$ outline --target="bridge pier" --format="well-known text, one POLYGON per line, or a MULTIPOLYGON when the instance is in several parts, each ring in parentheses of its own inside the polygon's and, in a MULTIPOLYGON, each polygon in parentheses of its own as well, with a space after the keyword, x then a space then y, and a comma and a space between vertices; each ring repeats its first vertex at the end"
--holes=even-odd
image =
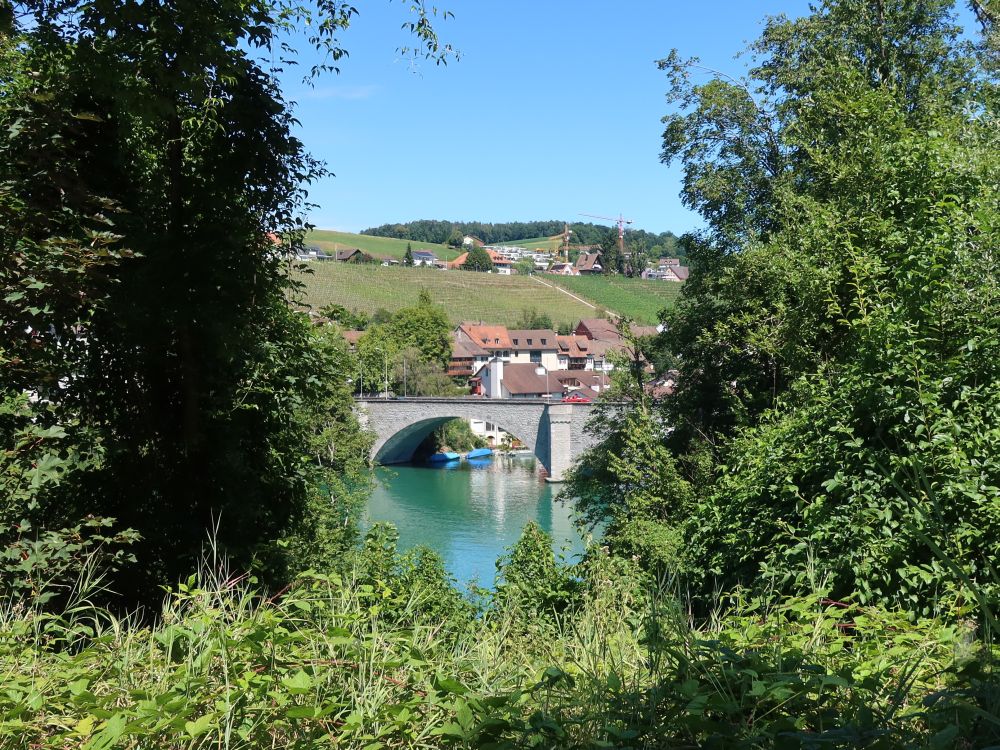
POLYGON ((574 457, 574 441, 573 418, 575 406, 568 404, 550 404, 547 409, 547 413, 549 425, 549 436, 548 445, 549 449, 548 474, 545 481, 558 483, 564 481, 565 473, 571 468, 574 457))

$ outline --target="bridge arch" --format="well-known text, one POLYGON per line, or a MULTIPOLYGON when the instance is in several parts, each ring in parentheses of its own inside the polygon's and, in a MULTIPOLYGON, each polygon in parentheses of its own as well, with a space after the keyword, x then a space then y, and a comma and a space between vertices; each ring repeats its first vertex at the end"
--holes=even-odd
MULTIPOLYGON (((454 419, 468 419, 460 415, 436 415, 417 420, 402 427, 395 433, 378 437, 373 452, 374 463, 388 465, 408 462, 412 459, 417 448, 434 430, 454 419)), ((522 435, 504 425, 502 422, 496 422, 497 426, 516 437, 530 450, 535 454, 537 442, 537 428, 535 433, 522 435)), ((544 459, 536 455, 544 464, 544 459)))

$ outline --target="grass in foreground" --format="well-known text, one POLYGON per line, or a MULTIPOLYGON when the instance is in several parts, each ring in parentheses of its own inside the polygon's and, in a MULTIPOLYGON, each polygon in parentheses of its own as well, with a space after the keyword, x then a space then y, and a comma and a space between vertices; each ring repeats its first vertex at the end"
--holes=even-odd
POLYGON ((595 309, 529 277, 417 268, 386 267, 325 262, 308 264, 313 273, 304 275, 306 302, 316 309, 335 302, 349 309, 371 314, 380 307, 391 312, 416 304, 420 291, 426 288, 434 302, 443 306, 452 323, 481 320, 492 323, 514 325, 525 310, 533 310, 550 315, 554 324, 565 323, 575 324, 580 318, 595 317, 595 309))
POLYGON ((725 616, 692 627, 676 599, 645 595, 624 562, 597 555, 585 569, 555 575, 550 549, 526 554, 523 540, 507 560, 506 579, 488 609, 480 613, 460 604, 433 554, 397 556, 392 548, 369 544, 349 576, 306 574, 284 592, 266 597, 241 578, 223 574, 193 577, 169 596, 156 625, 115 617, 82 601, 60 613, 46 613, 25 602, 2 601, 0 609, 0 747, 39 750, 139 748, 255 750, 265 748, 619 748, 915 748, 984 747, 998 738, 983 672, 969 668, 984 661, 981 644, 963 641, 961 628, 931 619, 914 623, 904 614, 804 597, 771 608, 737 600, 725 616))

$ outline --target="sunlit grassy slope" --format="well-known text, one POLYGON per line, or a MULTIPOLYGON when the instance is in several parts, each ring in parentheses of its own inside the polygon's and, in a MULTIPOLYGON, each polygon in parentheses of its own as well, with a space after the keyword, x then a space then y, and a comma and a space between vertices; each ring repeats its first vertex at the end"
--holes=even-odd
POLYGON ((682 284, 676 282, 658 281, 650 281, 614 276, 586 276, 572 277, 545 275, 543 279, 557 284, 605 309, 630 317, 640 323, 647 324, 657 324, 660 310, 671 305, 681 291, 682 284))
POLYGON ((443 305, 451 321, 478 320, 514 326, 524 310, 533 309, 550 315, 555 326, 561 322, 574 323, 581 318, 594 317, 595 309, 529 277, 417 268, 387 267, 326 262, 314 262, 307 265, 313 272, 302 277, 306 286, 306 300, 315 310, 329 303, 337 303, 349 309, 370 313, 380 308, 392 311, 415 303, 422 288, 426 289, 437 303, 443 305))
MULTIPOLYGON (((306 244, 316 246, 331 254, 338 249, 358 248, 370 254, 380 257, 402 259, 409 241, 327 230, 313 230, 306 238, 306 244)), ((426 249, 432 251, 440 259, 451 260, 458 256, 459 252, 444 245, 429 243, 409 242, 413 250, 426 249)))

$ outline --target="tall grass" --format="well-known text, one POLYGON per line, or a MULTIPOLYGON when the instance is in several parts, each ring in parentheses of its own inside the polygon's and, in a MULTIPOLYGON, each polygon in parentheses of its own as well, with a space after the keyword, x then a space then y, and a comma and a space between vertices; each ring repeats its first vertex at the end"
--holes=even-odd
POLYGON ((263 594, 249 576, 232 574, 218 558, 168 594, 156 620, 99 609, 85 590, 100 578, 80 577, 80 589, 59 612, 37 597, 8 595, 0 609, 0 748, 425 748, 451 746, 504 747, 949 747, 956 737, 992 738, 991 675, 982 669, 984 644, 962 622, 912 621, 906 614, 826 600, 822 593, 773 605, 734 597, 707 623, 692 623, 678 597, 641 584, 624 563, 594 552, 571 603, 560 611, 532 608, 528 599, 506 598, 478 613, 460 606, 442 613, 443 584, 431 566, 391 559, 391 571, 361 562, 343 576, 309 573, 278 594, 263 594))

